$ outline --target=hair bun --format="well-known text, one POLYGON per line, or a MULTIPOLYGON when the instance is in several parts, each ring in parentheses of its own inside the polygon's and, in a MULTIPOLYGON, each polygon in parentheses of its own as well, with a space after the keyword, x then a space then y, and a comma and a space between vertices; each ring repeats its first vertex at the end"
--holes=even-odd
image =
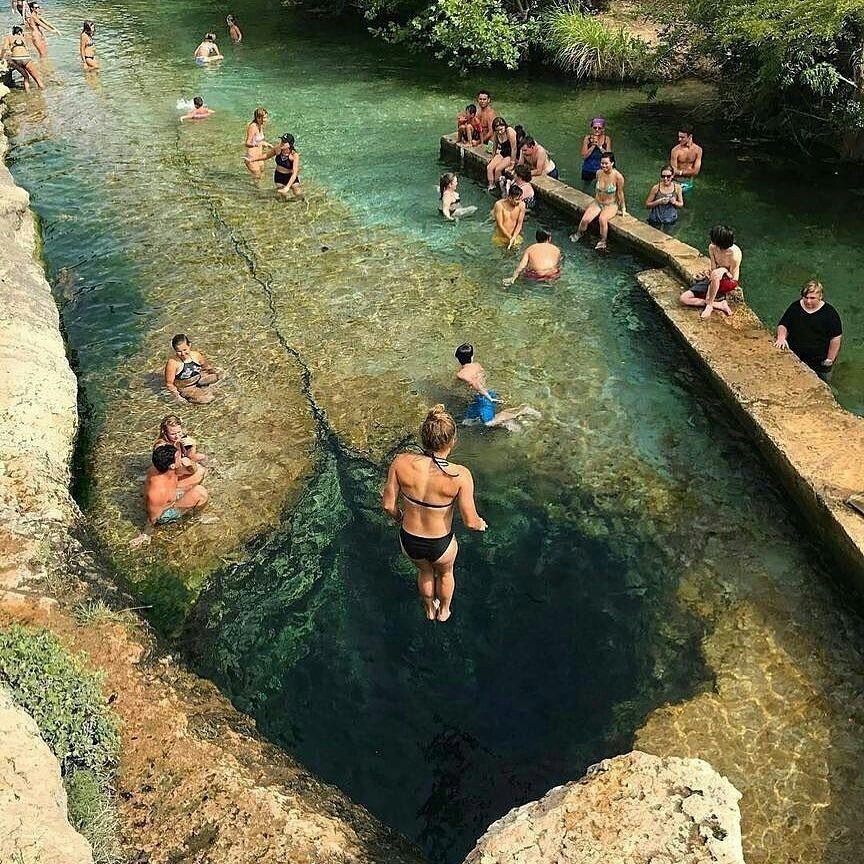
POLYGON ((445 404, 439 403, 435 405, 428 411, 427 418, 433 418, 447 413, 446 412, 445 404))

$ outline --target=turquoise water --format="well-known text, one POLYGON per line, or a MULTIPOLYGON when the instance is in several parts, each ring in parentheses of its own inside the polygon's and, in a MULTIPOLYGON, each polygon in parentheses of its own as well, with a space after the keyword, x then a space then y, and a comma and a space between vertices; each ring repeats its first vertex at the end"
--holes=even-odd
MULTIPOLYGON (((199 69, 189 59, 201 32, 221 28, 223 10, 202 1, 161 9, 133 0, 99 7, 100 77, 82 75, 70 38, 52 40, 52 86, 42 95, 12 97, 12 168, 42 218, 46 256, 84 392, 88 438, 80 493, 93 532, 161 627, 275 739, 380 817, 423 845, 432 861, 458 862, 489 821, 632 744, 636 730, 662 705, 696 706, 716 695, 710 716, 657 731, 664 752, 708 752, 704 729, 725 746, 711 760, 743 789, 748 861, 819 860, 829 842, 850 861, 861 851, 854 827, 861 800, 860 621, 835 594, 818 556, 744 438, 706 389, 634 283, 638 260, 568 246, 565 275, 556 285, 500 287, 515 263, 492 250, 488 221, 444 224, 436 212, 437 140, 480 79, 459 79, 334 26, 267 4, 235 8, 247 38, 219 67, 199 69), (495 387, 509 403, 531 402, 544 416, 520 435, 465 431, 456 453, 474 469, 488 534, 462 538, 453 622, 427 627, 420 617, 411 574, 377 505, 385 459, 438 400, 460 414, 468 399, 454 381, 453 348, 472 339, 495 387), (208 521, 161 533, 148 551, 133 555, 126 545, 141 525, 140 481, 161 415, 176 408, 160 394, 159 376, 171 334, 182 329, 231 373, 212 407, 181 414, 215 460, 208 521), (243 125, 259 102, 271 110, 273 136, 291 130, 303 155, 306 203, 278 203, 267 179, 257 188, 240 163, 243 125), (778 727, 776 692, 799 693, 807 721, 778 751, 796 753, 795 764, 751 743, 778 727), (201 93, 218 114, 207 123, 179 127, 176 101, 201 93), (810 768, 829 740, 847 768, 830 776, 810 768), (758 725, 740 720, 749 705, 760 706, 758 725), (746 662, 733 650, 747 636, 746 662)), ((680 233, 698 240, 717 216, 739 227, 751 300, 779 313, 806 267, 818 266, 842 311, 854 292, 843 262, 851 260, 853 207, 841 211, 847 228, 823 224, 817 249, 790 179, 724 151, 712 156, 680 233), (780 239, 788 267, 775 263, 780 239)), ((678 115, 693 113, 694 89, 658 106, 631 90, 598 90, 489 76, 499 107, 549 144, 566 177, 575 175, 582 118, 605 113, 633 191, 648 186, 678 115)), ((54 17, 70 33, 86 7, 58 2, 54 17)), ((487 210, 492 201, 465 177, 462 199, 487 210)), ((850 395, 854 386, 850 349, 834 380, 850 395)), ((569 226, 541 212, 563 246, 569 226)))

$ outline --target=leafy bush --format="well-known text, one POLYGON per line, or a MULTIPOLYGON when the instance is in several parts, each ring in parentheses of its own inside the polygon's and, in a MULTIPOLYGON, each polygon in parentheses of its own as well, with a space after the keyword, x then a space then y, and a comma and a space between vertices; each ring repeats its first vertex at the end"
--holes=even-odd
POLYGON ((595 16, 586 14, 580 5, 564 4, 554 8, 543 18, 544 47, 559 67, 581 79, 624 81, 629 80, 644 80, 650 76, 653 63, 653 53, 646 43, 622 27, 611 27, 595 16))
POLYGON ((67 776, 79 768, 89 770, 99 777, 105 777, 112 773, 117 761, 119 742, 117 727, 102 695, 100 678, 85 668, 81 660, 69 654, 54 635, 44 630, 32 630, 15 625, 0 631, 0 683, 9 688, 16 702, 33 717, 44 739, 60 762, 63 774, 67 776))

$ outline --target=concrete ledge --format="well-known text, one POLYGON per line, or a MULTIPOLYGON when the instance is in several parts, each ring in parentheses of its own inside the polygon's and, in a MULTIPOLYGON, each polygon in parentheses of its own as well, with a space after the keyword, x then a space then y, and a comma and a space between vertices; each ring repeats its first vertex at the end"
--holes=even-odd
MULTIPOLYGON (((683 283, 689 286, 709 262, 699 251, 632 217, 619 215, 610 221, 610 236, 666 269, 643 271, 636 277, 691 354, 748 429, 778 478, 813 527, 813 533, 834 556, 848 580, 864 595, 864 519, 844 503, 849 495, 864 490, 864 420, 840 408, 828 386, 791 354, 783 354, 774 348, 772 336, 741 296, 731 319, 716 314, 707 322, 702 322, 696 310, 683 307, 677 302, 683 283)), ((532 182, 540 199, 578 221, 592 197, 551 178, 539 178, 532 182)), ((441 137, 441 158, 461 163, 466 171, 484 176, 488 157, 484 149, 459 146, 452 135, 441 137)))

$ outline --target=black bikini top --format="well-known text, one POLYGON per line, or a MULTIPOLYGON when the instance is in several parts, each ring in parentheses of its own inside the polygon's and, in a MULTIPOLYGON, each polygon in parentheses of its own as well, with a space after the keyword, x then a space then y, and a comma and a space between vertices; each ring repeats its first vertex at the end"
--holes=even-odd
MULTIPOLYGON (((435 509, 443 509, 452 506, 455 500, 458 496, 458 492, 448 503, 442 504, 436 504, 427 502, 413 498, 400 488, 400 493, 406 500, 419 506, 435 509)), ((452 474, 445 469, 449 466, 449 462, 431 452, 426 450, 422 450, 422 455, 430 458, 437 467, 448 477, 455 478, 459 476, 458 474, 452 474)))

